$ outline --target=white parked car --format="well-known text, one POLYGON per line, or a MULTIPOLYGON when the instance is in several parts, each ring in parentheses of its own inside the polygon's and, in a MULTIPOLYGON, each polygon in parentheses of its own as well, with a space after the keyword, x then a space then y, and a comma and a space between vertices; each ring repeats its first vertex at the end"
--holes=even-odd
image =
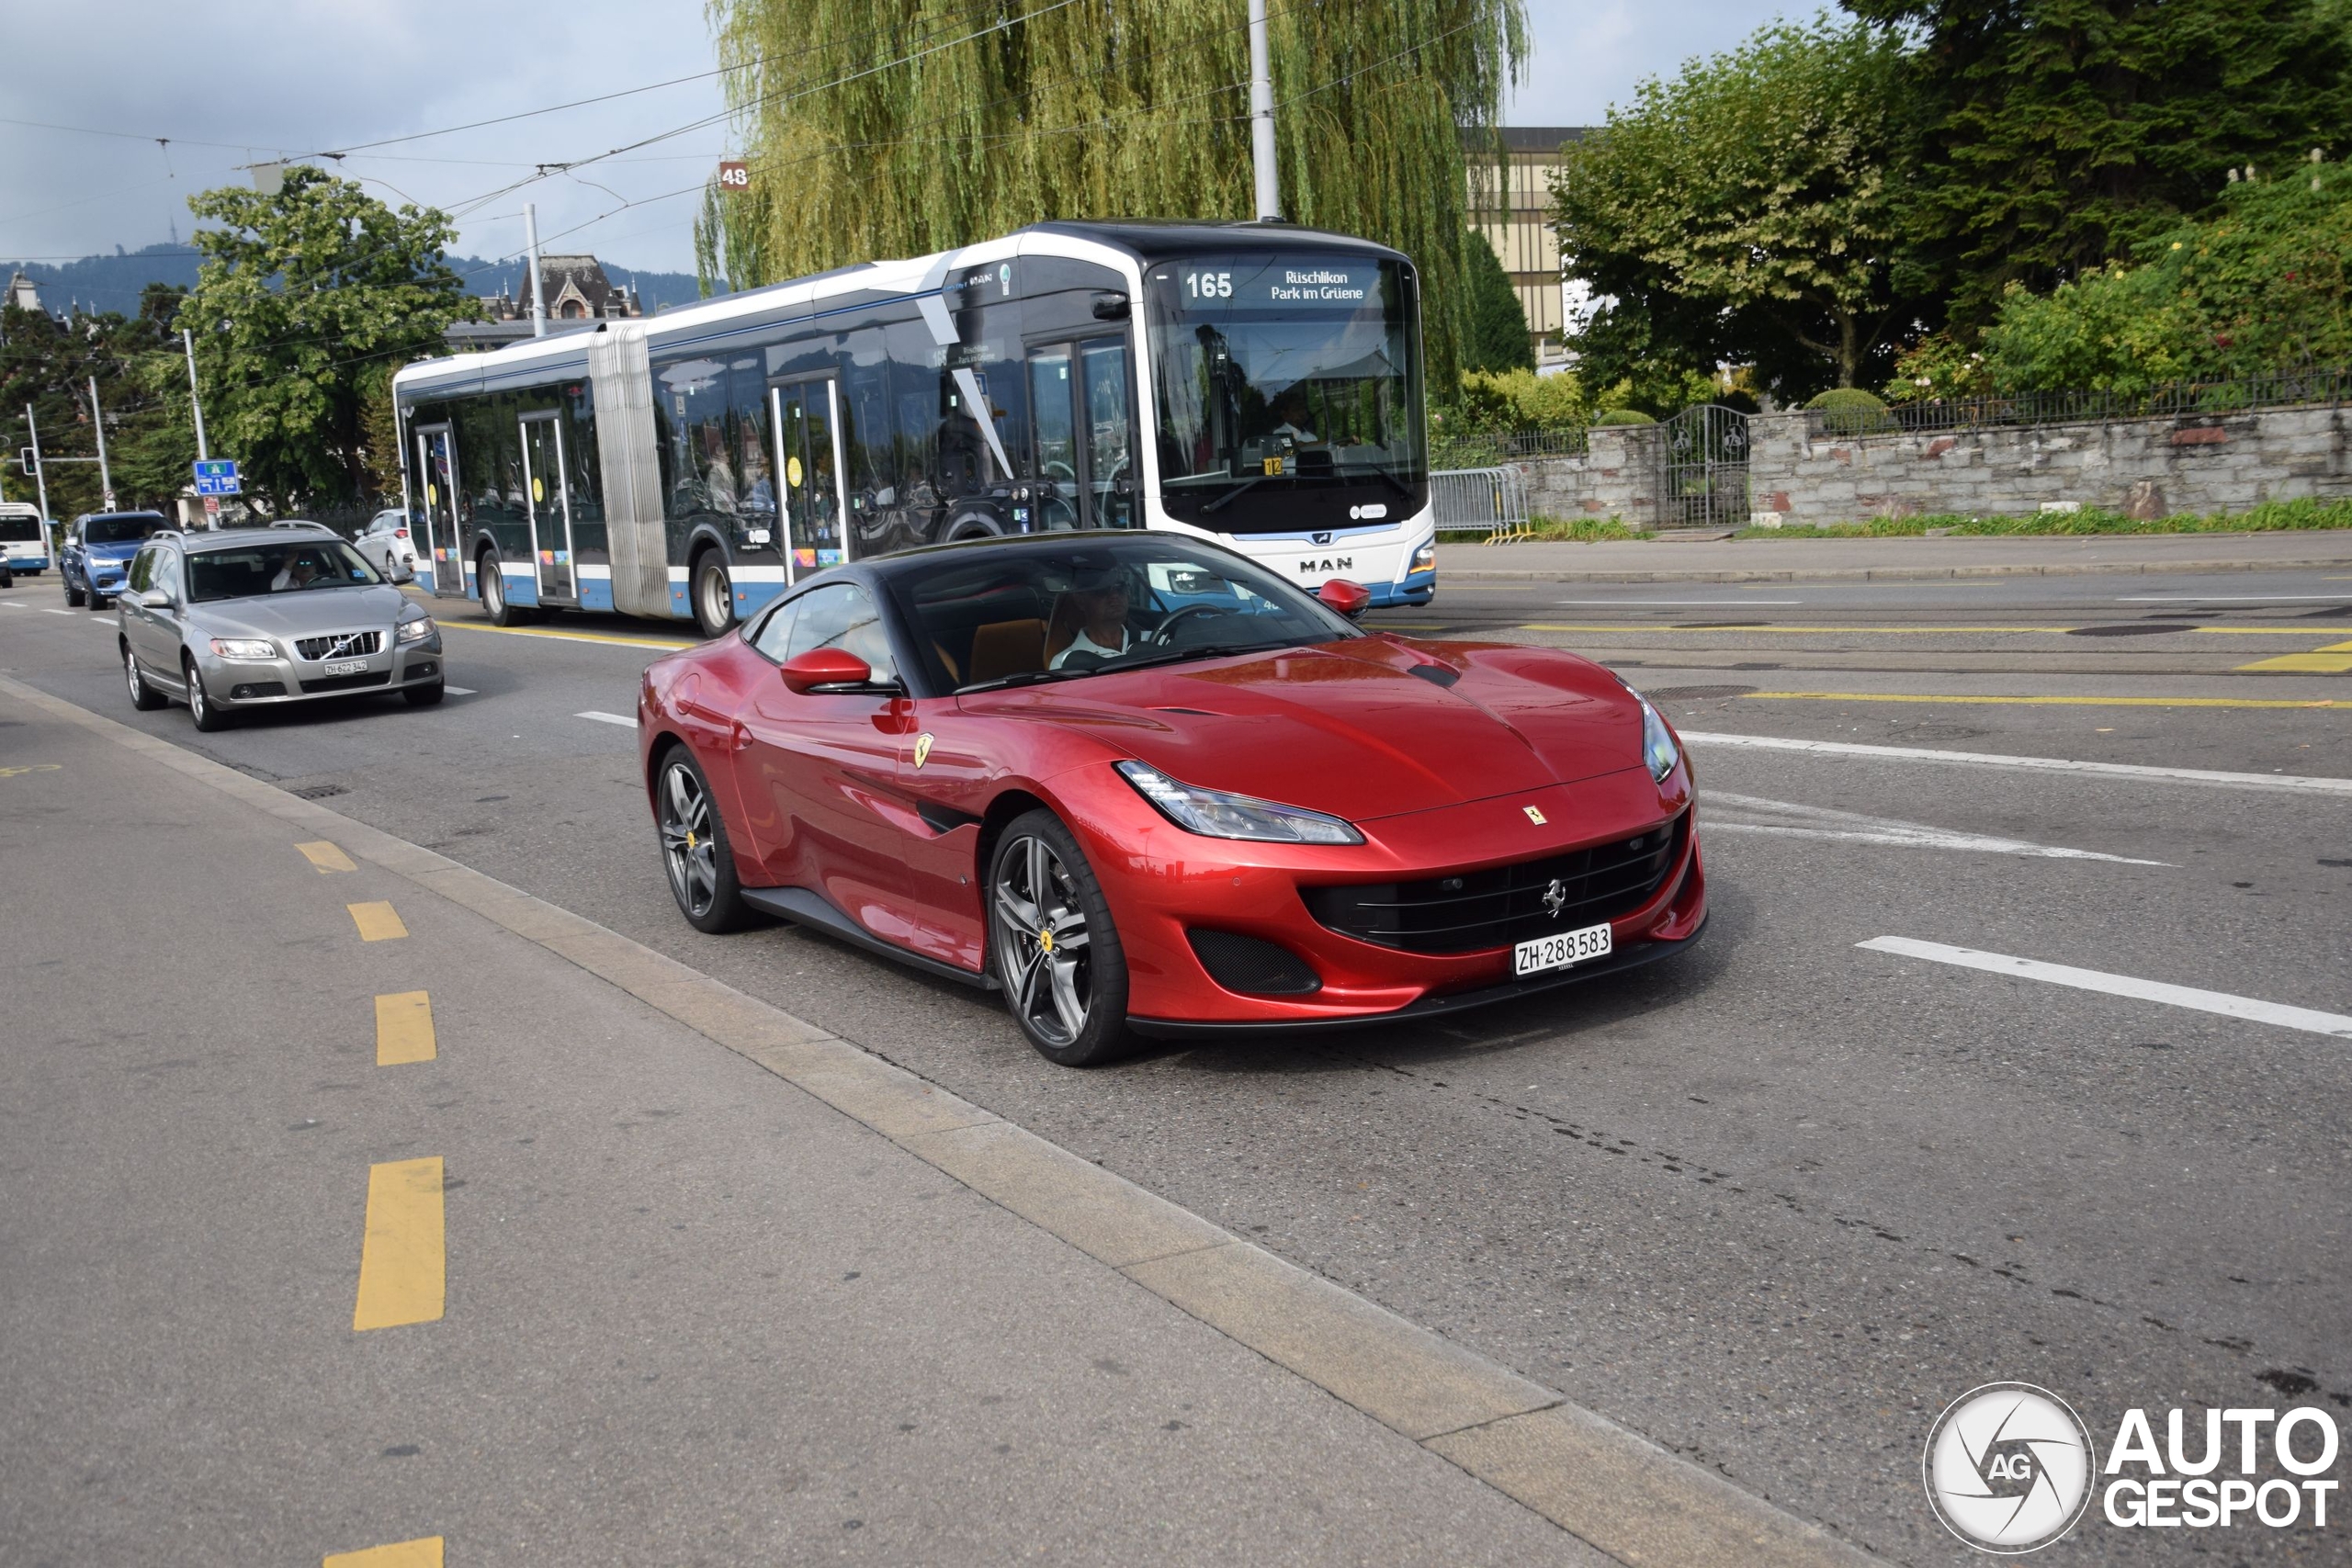
POLYGON ((353 542, 363 557, 390 579, 413 575, 418 554, 412 536, 408 513, 397 508, 379 512, 353 542))

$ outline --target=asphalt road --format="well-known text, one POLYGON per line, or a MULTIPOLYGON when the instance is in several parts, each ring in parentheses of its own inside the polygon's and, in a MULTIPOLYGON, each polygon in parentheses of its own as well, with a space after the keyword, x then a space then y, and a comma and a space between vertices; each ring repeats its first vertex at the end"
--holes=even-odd
MULTIPOLYGON (((1908 1563, 1973 1561, 1921 1504, 1919 1446, 1935 1412, 1968 1388, 1999 1378, 2040 1382, 2073 1401, 2103 1443, 2127 1406, 2352 1405, 2352 1070, 2342 1038, 1858 946, 1894 937, 2335 1013, 2352 1012, 2352 798, 2151 775, 2063 772, 1695 741, 1714 920, 1690 958, 1430 1026, 1157 1051, 1107 1070, 1074 1074, 1037 1059, 989 1000, 784 927, 707 940, 678 919, 660 876, 627 727, 583 715, 628 715, 648 628, 587 618, 502 634, 441 606, 460 696, 429 712, 374 702, 198 737, 180 708, 137 716, 121 694, 106 621, 22 586, 0 616, 0 670, 449 855, 758 994, 1556 1388, 1868 1549, 1908 1563)), ((1514 583, 1447 586, 1434 606, 1370 618, 1412 635, 1502 637, 1578 648, 1623 671, 1690 733, 2267 774, 2352 779, 2352 682, 2318 651, 2352 639, 2352 581, 2313 572, 1769 585, 1514 583), (2306 655, 2323 667, 2270 672, 2245 666, 2306 655)), ((2064 1547, 2071 1562, 2341 1561, 2341 1531, 2129 1532, 2086 1526, 2064 1547)))

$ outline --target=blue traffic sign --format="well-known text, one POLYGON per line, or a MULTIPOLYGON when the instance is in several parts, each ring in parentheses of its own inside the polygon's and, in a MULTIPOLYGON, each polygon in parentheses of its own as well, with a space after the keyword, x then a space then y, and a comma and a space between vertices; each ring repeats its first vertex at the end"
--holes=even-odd
POLYGON ((209 479, 225 479, 234 481, 240 477, 237 461, 230 459, 196 460, 192 465, 195 478, 200 482, 209 479))
POLYGON ((241 480, 233 476, 223 478, 204 477, 200 476, 195 481, 196 493, 199 496, 236 495, 241 493, 241 480))

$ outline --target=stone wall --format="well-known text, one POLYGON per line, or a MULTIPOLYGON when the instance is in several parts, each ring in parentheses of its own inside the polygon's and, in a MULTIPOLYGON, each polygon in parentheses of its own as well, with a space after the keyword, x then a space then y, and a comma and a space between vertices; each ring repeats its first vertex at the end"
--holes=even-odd
MULTIPOLYGON (((2177 513, 2240 512, 2266 501, 2352 496, 2352 413, 2333 407, 2281 409, 2245 413, 1854 436, 1816 434, 1804 412, 1753 416, 1749 422, 1751 508, 1758 524, 1819 525, 1916 514, 2014 515, 2049 508, 2099 508, 2149 519, 2177 513)), ((1612 516, 1645 527, 1656 523, 1661 426, 1596 427, 1585 457, 1528 459, 1520 463, 1532 511, 1549 517, 1612 516)))

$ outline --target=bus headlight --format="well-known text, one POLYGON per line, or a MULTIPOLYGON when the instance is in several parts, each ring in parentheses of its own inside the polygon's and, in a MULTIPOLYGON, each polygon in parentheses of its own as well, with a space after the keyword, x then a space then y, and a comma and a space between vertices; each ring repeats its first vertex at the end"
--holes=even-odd
POLYGON ((1419 547, 1414 553, 1408 570, 1408 575, 1435 570, 1435 543, 1433 538, 1419 547))

